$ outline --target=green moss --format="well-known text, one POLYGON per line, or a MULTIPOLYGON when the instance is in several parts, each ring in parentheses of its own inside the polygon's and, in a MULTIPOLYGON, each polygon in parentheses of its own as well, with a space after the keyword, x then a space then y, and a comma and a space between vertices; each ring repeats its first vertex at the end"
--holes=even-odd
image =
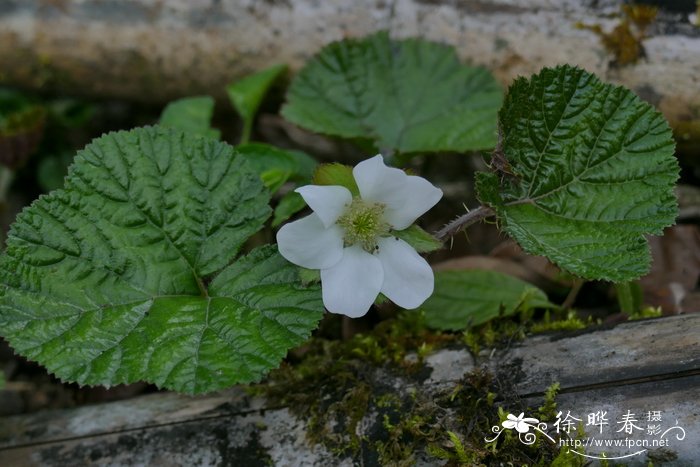
POLYGON ((430 373, 422 361, 429 353, 442 347, 467 341, 472 343, 472 351, 487 345, 504 345, 523 337, 533 322, 519 323, 512 319, 497 320, 462 335, 427 330, 419 313, 404 313, 397 318, 380 322, 373 331, 344 341, 313 338, 305 349, 303 358, 295 364, 286 364, 271 374, 267 382, 254 387, 252 391, 265 397, 273 403, 288 407, 297 416, 307 420, 307 437, 310 442, 321 444, 339 456, 360 459, 366 464, 401 466, 440 459, 450 466, 501 464, 547 466, 563 456, 556 445, 540 440, 532 446, 525 446, 509 429, 494 443, 486 443, 484 438, 493 436, 492 427, 501 423, 508 413, 536 413, 543 421, 555 418, 557 385, 550 387, 539 410, 518 406, 514 394, 505 394, 502 380, 497 385, 488 371, 479 369, 465 374, 459 382, 430 394, 418 389, 430 373), (507 401, 508 406, 498 406, 497 400, 507 401), (397 381, 402 381, 402 387, 390 386, 397 381))
POLYGON ((551 421, 556 418, 557 408, 556 397, 560 389, 560 384, 557 382, 555 382, 546 389, 544 396, 544 400, 543 405, 539 407, 538 413, 540 421, 551 421))
POLYGON ((653 307, 649 306, 649 307, 642 308, 639 312, 628 315, 628 320, 633 320, 662 317, 663 313, 661 307, 653 307))
POLYGON ((585 321, 578 316, 575 311, 569 310, 563 319, 554 319, 548 310, 541 321, 533 323, 530 327, 530 331, 534 333, 550 332, 555 331, 575 331, 583 329, 594 324, 594 321, 590 317, 585 321))
POLYGON ((288 406, 295 414, 308 420, 308 437, 311 442, 322 444, 339 455, 357 455, 364 442, 357 433, 358 424, 370 409, 392 410, 398 404, 403 404, 391 390, 378 388, 374 376, 375 371, 381 368, 407 378, 416 378, 424 366, 422 361, 429 351, 457 340, 457 336, 430 331, 423 325, 420 315, 407 312, 396 319, 381 322, 369 334, 358 334, 346 341, 313 338, 306 347, 303 359, 295 365, 286 364, 270 374, 267 382, 253 387, 250 391, 262 395, 277 404, 288 406), (417 358, 407 360, 408 353, 415 353, 417 358))

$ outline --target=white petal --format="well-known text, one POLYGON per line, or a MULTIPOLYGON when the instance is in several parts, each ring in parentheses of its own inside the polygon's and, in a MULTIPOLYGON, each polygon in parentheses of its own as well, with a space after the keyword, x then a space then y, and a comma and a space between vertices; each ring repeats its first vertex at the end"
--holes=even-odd
POLYGON ((359 246, 355 245, 344 249, 342 259, 337 264, 330 268, 321 270, 322 292, 324 305, 330 312, 344 314, 353 318, 365 315, 379 294, 383 280, 382 266, 378 258, 364 250, 359 246))
POLYGON ((346 208, 352 201, 352 196, 349 190, 341 186, 331 186, 307 185, 294 190, 300 194, 311 209, 318 215, 325 227, 330 227, 342 215, 346 208))
POLYGON ((424 178, 416 176, 406 176, 406 180, 400 189, 388 195, 387 200, 383 203, 387 206, 384 217, 387 222, 397 230, 402 230, 409 227, 415 220, 433 207, 441 199, 443 195, 442 191, 434 186, 424 178))
POLYGON ((520 433, 526 433, 529 431, 530 427, 530 426, 525 423, 521 422, 517 422, 515 426, 516 430, 520 433))
POLYGON ((277 236, 278 249, 281 255, 294 264, 311 269, 321 269, 331 267, 340 261, 343 255, 343 233, 341 228, 335 225, 325 228, 318 215, 312 214, 294 222, 286 224, 278 231, 277 236))
POLYGON ((516 422, 515 421, 507 420, 502 422, 502 426, 507 429, 511 429, 515 428, 516 424, 516 422))
POLYGON ((383 203, 386 207, 384 219, 396 230, 402 230, 408 227, 419 217, 435 205, 441 198, 444 193, 424 178, 416 176, 409 176, 399 169, 387 167, 384 163, 381 154, 358 164, 353 170, 353 174, 363 199, 376 202, 383 203))
POLYGON ((377 256, 381 262, 384 273, 384 281, 381 291, 385 296, 398 305, 407 309, 413 309, 419 307, 434 291, 434 275, 430 266, 409 244, 402 240, 391 237, 380 239, 378 243, 379 251, 377 256))
POLYGON ((353 169, 353 175, 358 186, 362 199, 370 201, 383 202, 384 204, 387 193, 391 193, 395 190, 400 189, 407 175, 401 170, 388 167, 384 164, 382 155, 378 155, 357 164, 353 169))

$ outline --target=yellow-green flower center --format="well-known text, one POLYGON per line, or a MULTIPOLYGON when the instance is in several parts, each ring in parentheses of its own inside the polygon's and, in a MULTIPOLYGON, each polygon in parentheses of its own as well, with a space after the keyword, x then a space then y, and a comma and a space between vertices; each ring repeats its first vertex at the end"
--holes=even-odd
POLYGON ((373 203, 365 201, 359 198, 355 198, 347 209, 340 217, 337 222, 344 230, 344 244, 348 246, 359 244, 364 249, 369 252, 375 251, 377 245, 378 239, 388 234, 391 228, 389 224, 384 221, 383 217, 385 206, 380 203, 373 203))

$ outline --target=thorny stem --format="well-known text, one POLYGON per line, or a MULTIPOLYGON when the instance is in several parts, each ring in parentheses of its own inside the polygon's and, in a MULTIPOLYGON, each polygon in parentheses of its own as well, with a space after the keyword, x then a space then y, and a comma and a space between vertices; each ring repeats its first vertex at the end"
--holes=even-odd
POLYGON ((440 241, 444 241, 466 228, 482 220, 495 215, 495 212, 490 208, 483 206, 479 206, 478 208, 474 209, 459 217, 449 223, 439 231, 435 233, 435 237, 440 241))

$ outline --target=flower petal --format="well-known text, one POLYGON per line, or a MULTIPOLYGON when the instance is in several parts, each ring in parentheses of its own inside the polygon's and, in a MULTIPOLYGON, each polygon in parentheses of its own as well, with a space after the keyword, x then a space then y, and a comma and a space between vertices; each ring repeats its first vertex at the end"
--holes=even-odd
POLYGON ((352 201, 352 196, 350 192, 347 188, 340 186, 331 186, 307 185, 294 190, 300 194, 308 205, 319 217, 325 227, 330 227, 343 213, 345 209, 352 201))
POLYGON ((381 154, 357 164, 353 170, 353 174, 363 199, 380 203, 386 205, 385 219, 395 230, 402 230, 408 227, 419 217, 435 205, 441 198, 444 193, 424 178, 416 176, 409 176, 401 170, 385 166, 381 154))
POLYGON ((502 422, 502 426, 507 429, 511 429, 515 428, 516 424, 516 422, 511 420, 507 420, 502 422))
POLYGON ((399 306, 408 309, 413 309, 419 306, 434 292, 434 275, 430 266, 409 244, 402 240, 391 237, 380 239, 378 243, 379 252, 377 256, 381 262, 384 273, 384 282, 380 291, 388 298, 399 306))
POLYGON ((443 197, 443 192, 425 179, 417 176, 406 176, 406 179, 401 189, 390 194, 385 203, 387 207, 385 213, 385 219, 395 230, 402 230, 409 227, 415 220, 433 207, 443 197))
POLYGON ((342 258, 337 264, 330 268, 321 270, 322 292, 324 305, 330 312, 342 314, 355 318, 365 315, 380 292, 384 276, 381 263, 378 258, 364 250, 359 245, 355 245, 344 249, 342 258))
POLYGON ((297 221, 285 225, 277 232, 277 241, 280 254, 289 261, 300 266, 311 269, 322 269, 330 267, 339 262, 343 255, 343 233, 341 228, 335 225, 325 228, 318 215, 314 213, 297 221))
POLYGON ((383 195, 387 192, 391 193, 393 191, 400 188, 407 176, 401 169, 387 167, 384 163, 383 158, 380 154, 357 164, 353 169, 353 176, 358 186, 362 199, 370 201, 383 202, 383 195))
POLYGON ((518 422, 515 426, 516 430, 520 433, 526 433, 529 431, 530 427, 528 424, 522 422, 518 422))

